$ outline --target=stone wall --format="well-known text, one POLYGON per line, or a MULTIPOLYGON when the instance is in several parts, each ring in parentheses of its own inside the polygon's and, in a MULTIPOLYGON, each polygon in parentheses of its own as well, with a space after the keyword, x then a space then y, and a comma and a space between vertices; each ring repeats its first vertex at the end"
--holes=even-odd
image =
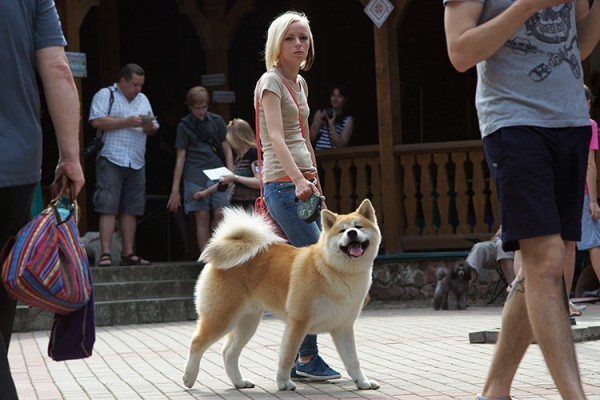
MULTIPOLYGON (((395 300, 424 302, 432 299, 437 281, 436 274, 437 269, 443 267, 452 269, 459 265, 464 264, 464 257, 439 258, 432 255, 431 257, 423 257, 412 259, 405 256, 401 259, 376 260, 373 270, 373 281, 370 293, 371 298, 375 300, 395 300)), ((495 287, 496 283, 499 278, 497 273, 492 270, 482 270, 475 284, 470 286, 469 295, 469 304, 485 305, 495 287)), ((505 296, 501 294, 494 304, 500 304, 504 302, 505 296)))

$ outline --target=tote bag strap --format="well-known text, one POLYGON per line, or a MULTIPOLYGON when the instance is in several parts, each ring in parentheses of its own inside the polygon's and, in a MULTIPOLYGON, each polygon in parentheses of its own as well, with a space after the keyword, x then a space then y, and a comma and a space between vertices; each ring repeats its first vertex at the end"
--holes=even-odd
POLYGON ((259 101, 260 79, 257 85, 257 89, 255 95, 255 126, 256 138, 257 152, 259 171, 259 177, 260 187, 259 185, 260 193, 260 197, 263 198, 263 186, 262 175, 263 171, 262 164, 262 155, 260 135, 259 106, 259 101))
POLYGON ((275 71, 275 72, 280 78, 282 82, 286 87, 293 100, 297 107, 298 113, 299 124, 301 129, 302 136, 305 137, 305 132, 304 125, 302 121, 302 119, 300 107, 296 97, 292 89, 286 79, 281 75, 275 71))

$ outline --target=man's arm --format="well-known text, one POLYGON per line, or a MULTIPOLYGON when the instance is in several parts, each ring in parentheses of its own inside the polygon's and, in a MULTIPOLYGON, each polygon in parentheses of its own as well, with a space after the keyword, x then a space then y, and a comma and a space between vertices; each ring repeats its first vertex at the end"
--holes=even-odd
POLYGON ((478 21, 483 9, 483 3, 476 1, 450 1, 446 3, 444 21, 448 52, 451 63, 458 71, 463 72, 495 54, 514 33, 536 12, 542 8, 570 2, 570 0, 517 0, 501 14, 478 26, 478 21))
POLYGON ((600 2, 596 0, 590 9, 588 0, 577 0, 576 8, 577 26, 577 31, 578 43, 580 50, 582 60, 588 57, 594 49, 600 39, 600 2))
POLYGON ((144 121, 138 116, 132 116, 121 118, 106 116, 104 117, 100 117, 90 121, 91 126, 96 129, 101 129, 104 131, 109 131, 117 129, 135 127, 142 127, 144 121))
POLYGON ((77 195, 85 183, 80 161, 79 131, 80 125, 80 106, 79 97, 63 47, 57 46, 44 48, 36 51, 36 66, 42 82, 49 112, 54 126, 59 150, 59 159, 55 173, 56 181, 64 175, 72 182, 73 197, 77 195))

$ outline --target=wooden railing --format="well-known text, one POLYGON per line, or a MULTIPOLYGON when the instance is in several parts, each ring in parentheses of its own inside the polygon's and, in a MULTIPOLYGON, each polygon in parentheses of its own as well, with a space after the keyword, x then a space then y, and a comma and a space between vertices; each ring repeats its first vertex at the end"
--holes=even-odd
POLYGON ((484 159, 482 141, 471 141, 402 145, 395 146, 394 151, 400 181, 390 182, 381 173, 378 145, 318 151, 317 158, 320 178, 327 200, 327 205, 333 212, 344 213, 352 211, 366 197, 373 202, 382 231, 385 224, 398 224, 400 233, 398 240, 403 251, 469 249, 475 240, 487 240, 499 227, 499 215, 495 187, 484 159), (397 185, 400 192, 399 217, 397 221, 386 220, 385 216, 390 214, 382 207, 382 185, 397 185))

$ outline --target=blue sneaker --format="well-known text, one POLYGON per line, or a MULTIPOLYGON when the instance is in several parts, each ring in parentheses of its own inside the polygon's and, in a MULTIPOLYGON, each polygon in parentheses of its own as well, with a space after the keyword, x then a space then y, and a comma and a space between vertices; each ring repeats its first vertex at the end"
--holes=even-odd
POLYGON ((296 372, 296 367, 292 367, 291 372, 291 379, 294 381, 301 382, 305 382, 310 380, 311 379, 304 376, 298 375, 297 370, 296 372))
POLYGON ((302 377, 310 378, 311 380, 318 381, 324 381, 332 379, 337 379, 341 378, 341 374, 330 367, 328 365, 319 355, 314 355, 310 361, 306 363, 302 363, 297 361, 295 369, 296 369, 296 374, 302 377))

